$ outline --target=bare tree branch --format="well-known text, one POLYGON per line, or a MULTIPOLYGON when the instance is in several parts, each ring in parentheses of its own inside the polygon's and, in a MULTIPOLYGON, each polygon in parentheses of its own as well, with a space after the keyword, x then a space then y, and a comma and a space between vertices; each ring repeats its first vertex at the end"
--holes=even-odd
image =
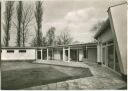
POLYGON ((54 45, 55 39, 55 27, 51 27, 48 31, 46 35, 47 35, 47 44, 51 46, 54 45))
POLYGON ((58 36, 57 36, 56 40, 56 44, 59 45, 66 45, 71 44, 73 39, 69 33, 64 31, 65 32, 60 32, 62 33, 58 36))
POLYGON ((37 29, 36 30, 36 38, 33 39, 34 42, 31 44, 35 43, 34 45, 39 46, 43 46, 42 39, 43 38, 42 35, 42 30, 41 32, 42 27, 42 23, 43 11, 43 4, 42 6, 43 2, 41 1, 37 1, 36 4, 35 16, 36 20, 36 25, 37 29), (36 40, 36 41, 35 42, 35 40, 36 40), (38 43, 36 43, 36 42, 37 42, 38 43))
POLYGON ((27 42, 27 38, 28 36, 27 35, 29 26, 34 17, 33 16, 32 7, 30 6, 26 6, 28 7, 24 7, 23 10, 22 23, 21 21, 22 25, 22 43, 24 47, 25 45, 26 40, 27 42))
POLYGON ((11 24, 13 12, 13 7, 14 1, 6 1, 5 6, 5 12, 4 25, 3 24, 5 34, 4 39, 4 43, 6 47, 9 46, 10 35, 9 31, 11 28, 11 24))

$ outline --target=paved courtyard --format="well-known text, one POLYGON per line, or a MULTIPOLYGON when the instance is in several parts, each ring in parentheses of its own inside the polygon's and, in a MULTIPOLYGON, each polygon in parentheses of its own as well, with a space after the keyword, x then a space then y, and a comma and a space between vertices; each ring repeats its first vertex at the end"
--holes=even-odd
MULTIPOLYGON (((82 62, 77 64, 80 64, 78 65, 84 67, 85 65, 85 68, 89 68, 91 72, 93 75, 94 76, 79 78, 70 80, 68 79, 64 81, 52 83, 43 85, 35 86, 27 88, 24 88, 24 90, 82 90, 93 89, 91 90, 96 89, 117 89, 126 88, 126 86, 127 84, 122 80, 120 76, 112 72, 112 71, 105 67, 103 67, 94 63, 86 63, 88 62, 84 63, 82 62)), ((23 68, 23 69, 36 67, 36 68, 44 66, 43 67, 53 66, 52 67, 60 72, 64 72, 64 71, 66 72, 65 68, 60 66, 58 66, 54 64, 50 65, 45 63, 46 64, 42 63, 38 64, 38 67, 36 63, 26 63, 28 64, 24 64, 22 68, 23 68)), ((4 67, 2 64, 2 70, 6 71, 9 70, 20 69, 21 65, 19 64, 15 64, 12 68, 11 64, 4 64, 4 67)), ((76 64, 74 64, 76 63, 72 64, 73 68, 76 64)), ((69 65, 66 67, 70 66, 72 65, 69 65)), ((69 71, 68 69, 67 72, 69 71)), ((77 65, 76 67, 78 67, 77 65)))
MULTIPOLYGON (((68 80, 66 81, 60 82, 44 85, 38 86, 27 88, 24 89, 29 89, 29 90, 34 89, 43 90, 41 89, 46 90, 96 90, 94 89, 99 90, 97 89, 105 90, 109 89, 110 90, 122 89, 126 89, 127 85, 126 82, 121 79, 120 75, 115 74, 114 72, 109 69, 105 67, 103 67, 95 63, 92 63, 88 62, 84 63, 80 62, 79 64, 78 62, 79 66, 80 66, 84 67, 82 66, 88 67, 91 71, 93 75, 92 77, 81 78, 72 80, 68 80)), ((70 65, 70 62, 68 66, 75 66, 78 67, 78 65, 76 66, 76 64, 71 63, 70 65)), ((63 63, 63 65, 64 65, 68 63, 63 63)), ((58 70, 62 71, 64 70, 60 69, 58 70)), ((45 62, 44 62, 45 64, 47 63, 45 62)), ((49 65, 49 62, 48 63, 49 65)), ((55 63, 54 64, 55 66, 55 63)))

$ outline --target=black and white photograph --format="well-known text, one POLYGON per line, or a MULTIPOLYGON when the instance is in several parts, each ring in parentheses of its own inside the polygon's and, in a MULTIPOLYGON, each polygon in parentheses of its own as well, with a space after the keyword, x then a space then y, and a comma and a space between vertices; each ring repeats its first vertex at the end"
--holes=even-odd
POLYGON ((5 0, 1 0, 0 3, 0 11, 1 15, 0 19, 1 23, 1 83, 1 90, 127 90, 127 26, 127 2, 124 0, 13 0, 9 1, 5 0))

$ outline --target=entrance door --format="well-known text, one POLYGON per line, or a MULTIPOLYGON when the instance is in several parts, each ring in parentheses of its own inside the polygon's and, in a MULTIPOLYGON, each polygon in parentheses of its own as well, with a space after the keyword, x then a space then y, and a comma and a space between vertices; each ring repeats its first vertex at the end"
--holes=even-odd
POLYGON ((71 49, 70 53, 71 52, 70 58, 71 56, 71 61, 73 61, 77 62, 78 60, 77 56, 78 58, 77 53, 77 49, 71 49))
POLYGON ((41 60, 41 50, 37 50, 37 59, 41 60))
POLYGON ((65 50, 65 60, 68 61, 68 50, 65 50))
POLYGON ((47 60, 47 49, 43 49, 42 52, 43 60, 47 60))

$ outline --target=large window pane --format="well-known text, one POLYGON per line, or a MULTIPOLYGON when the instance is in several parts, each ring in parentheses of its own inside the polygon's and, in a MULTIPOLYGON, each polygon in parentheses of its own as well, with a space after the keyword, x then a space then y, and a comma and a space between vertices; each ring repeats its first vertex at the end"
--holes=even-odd
POLYGON ((114 51, 114 46, 112 45, 110 46, 108 46, 108 67, 112 68, 113 70, 114 68, 114 53, 113 49, 114 51))
POLYGON ((48 51, 49 55, 48 53, 49 57, 49 60, 52 60, 52 51, 53 53, 52 49, 49 49, 48 51))
POLYGON ((102 57, 103 63, 105 66, 105 46, 102 51, 102 57))
POLYGON ((115 50, 115 70, 120 73, 121 72, 120 69, 119 65, 119 61, 117 57, 117 52, 115 50))

